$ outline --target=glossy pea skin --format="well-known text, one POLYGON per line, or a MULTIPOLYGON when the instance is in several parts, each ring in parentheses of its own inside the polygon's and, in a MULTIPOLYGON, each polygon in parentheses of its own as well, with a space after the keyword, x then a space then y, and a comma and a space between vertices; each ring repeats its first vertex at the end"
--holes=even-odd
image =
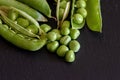
POLYGON ((68 28, 61 28, 60 30, 62 35, 68 35, 70 33, 70 29, 68 28))
POLYGON ((64 57, 66 53, 69 49, 67 46, 63 45, 61 45, 57 50, 57 52, 56 52, 59 57, 64 57))
POLYGON ((67 1, 66 0, 62 0, 60 3, 60 8, 61 8, 65 9, 66 7, 67 1))
POLYGON ((70 28, 70 21, 65 20, 65 22, 64 20, 61 26, 61 28, 70 28))
POLYGON ((70 50, 66 52, 65 59, 66 62, 74 62, 75 60, 75 53, 71 50, 70 50))
POLYGON ((29 25, 26 29, 31 32, 35 34, 37 34, 39 30, 38 29, 36 26, 37 25, 29 25))
POLYGON ((78 8, 76 12, 77 13, 81 14, 85 19, 87 15, 87 12, 85 8, 78 8))
POLYGON ((87 0, 86 4, 87 3, 86 9, 88 14, 86 18, 86 20, 88 27, 91 31, 100 32, 102 32, 102 18, 101 11, 100 0, 87 0))
POLYGON ((80 48, 80 43, 76 40, 72 40, 71 42, 70 40, 69 46, 70 50, 73 50, 74 52, 78 52, 80 48))
POLYGON ((19 14, 15 11, 13 10, 9 10, 11 11, 8 11, 8 18, 14 21, 15 20, 17 19, 18 15, 19 14))
POLYGON ((65 9, 61 8, 59 10, 59 19, 61 20, 64 14, 65 9))
POLYGON ((81 24, 83 21, 83 16, 80 14, 77 13, 73 15, 73 19, 74 23, 79 24, 81 24))
POLYGON ((36 51, 42 48, 46 43, 46 38, 45 37, 41 37, 41 39, 35 39, 37 38, 29 39, 23 38, 25 37, 21 35, 23 34, 18 35, 20 34, 16 34, 13 30, 10 30, 6 25, 6 27, 2 25, 0 25, 0 35, 5 39, 16 46, 23 49, 30 51, 36 51))
POLYGON ((59 39, 63 36, 60 34, 60 30, 56 29, 54 29, 50 32, 55 32, 57 36, 57 39, 55 40, 61 40, 59 39))
POLYGON ((80 33, 81 32, 77 29, 70 29, 70 35, 71 39, 77 39, 79 37, 80 33))
POLYGON ((54 32, 48 32, 47 37, 49 41, 55 41, 57 38, 57 34, 54 32))
POLYGON ((17 18, 17 24, 18 24, 23 27, 27 27, 29 25, 29 21, 27 19, 21 18, 17 18))
POLYGON ((51 52, 55 52, 59 46, 59 42, 57 41, 51 41, 53 42, 49 42, 47 45, 47 49, 51 52))
POLYGON ((51 26, 50 26, 46 24, 43 24, 39 27, 45 32, 47 32, 51 30, 51 26))
POLYGON ((60 43, 64 45, 66 45, 71 41, 71 37, 69 36, 64 36, 60 39, 60 43))
POLYGON ((76 7, 79 8, 85 8, 86 6, 86 2, 83 0, 80 0, 76 1, 76 7))

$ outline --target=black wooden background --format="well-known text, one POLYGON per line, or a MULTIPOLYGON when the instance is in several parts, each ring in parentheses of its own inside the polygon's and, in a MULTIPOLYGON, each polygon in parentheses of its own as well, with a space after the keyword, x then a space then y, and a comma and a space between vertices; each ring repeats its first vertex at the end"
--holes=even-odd
MULTIPOLYGON (((0 80, 120 80, 120 1, 118 0, 101 0, 101 5, 103 21, 103 32, 102 34, 94 33, 88 30, 86 25, 85 28, 81 30, 81 34, 79 38, 79 42, 81 43, 81 47, 80 51, 76 54, 76 59, 74 63, 68 63, 64 62, 64 59, 59 58, 55 53, 51 53, 47 51, 46 47, 45 47, 40 50, 35 52, 31 52, 19 49, 14 46, 0 37, 0 80)), ((55 13, 55 5, 53 1, 52 0, 48 0, 49 3, 53 11, 52 14, 53 16, 55 13)), ((56 25, 53 19, 50 19, 49 23, 54 29, 56 25)))

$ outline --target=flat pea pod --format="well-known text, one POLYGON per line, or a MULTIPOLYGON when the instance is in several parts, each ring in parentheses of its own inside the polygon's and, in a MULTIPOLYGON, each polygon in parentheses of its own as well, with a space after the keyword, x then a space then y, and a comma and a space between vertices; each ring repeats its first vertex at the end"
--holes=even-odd
POLYGON ((5 39, 16 46, 22 49, 24 49, 30 51, 36 51, 42 48, 46 43, 46 39, 43 34, 43 37, 42 35, 40 39, 32 38, 34 39, 27 39, 22 36, 22 34, 18 35, 20 34, 17 34, 13 31, 8 28, 7 28, 4 26, 0 24, 0 35, 5 39))
POLYGON ((46 0, 16 0, 22 2, 37 10, 41 12, 45 15, 49 17, 51 17, 51 10, 49 5, 46 0))
POLYGON ((46 22, 47 20, 41 13, 37 11, 22 3, 15 0, 0 0, 0 6, 11 6, 19 9, 25 12, 31 16, 38 21, 46 22))
POLYGON ((87 0, 87 6, 86 7, 88 14, 86 18, 86 21, 89 29, 96 32, 102 32, 102 18, 101 13, 100 0, 87 0))
POLYGON ((76 11, 75 2, 76 4, 77 0, 72 0, 72 4, 71 15, 71 21, 72 29, 82 29, 84 27, 85 23, 85 19, 82 19, 84 18, 80 15, 82 14, 75 13, 76 11))
POLYGON ((66 1, 66 5, 67 6, 63 5, 62 6, 66 6, 65 7, 63 10, 63 7, 61 7, 61 4, 59 3, 62 3, 62 0, 57 0, 56 14, 57 20, 57 24, 58 28, 62 25, 63 21, 67 18, 70 10, 70 6, 71 2, 70 0, 66 0, 68 1, 64 0, 66 1), (61 9, 62 11, 65 10, 63 11, 65 12, 61 13, 61 9))

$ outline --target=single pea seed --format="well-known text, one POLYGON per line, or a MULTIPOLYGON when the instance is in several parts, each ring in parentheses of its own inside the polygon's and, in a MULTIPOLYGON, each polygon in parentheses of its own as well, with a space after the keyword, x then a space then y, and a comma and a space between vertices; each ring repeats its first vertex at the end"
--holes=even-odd
POLYGON ((76 12, 80 14, 85 18, 87 16, 87 12, 85 8, 79 8, 76 12))
POLYGON ((14 21, 15 20, 16 20, 18 16, 18 12, 14 11, 15 10, 12 10, 8 11, 8 18, 14 21))
POLYGON ((61 36, 62 37, 60 33, 60 30, 56 29, 54 29, 50 32, 55 32, 57 35, 57 39, 55 40, 60 40, 61 36))
POLYGON ((74 52, 78 52, 80 48, 80 43, 76 40, 72 40, 71 42, 70 40, 69 46, 70 50, 73 50, 74 52))
POLYGON ((68 28, 61 28, 60 30, 62 35, 68 35, 70 33, 70 29, 68 28))
POLYGON ((54 32, 48 32, 47 36, 48 40, 53 41, 55 41, 57 38, 57 34, 54 32))
POLYGON ((67 2, 68 1, 64 0, 60 2, 60 8, 61 8, 65 9, 66 7, 67 2))
POLYGON ((9 26, 5 24, 3 24, 3 28, 4 27, 7 29, 9 29, 9 26))
POLYGON ((69 49, 67 46, 63 45, 61 45, 57 50, 57 55, 61 57, 64 57, 66 53, 69 49))
POLYGON ((66 62, 74 62, 75 60, 75 53, 71 50, 70 50, 66 52, 65 59, 66 62))
POLYGON ((61 20, 64 14, 64 10, 65 9, 61 8, 59 10, 59 19, 61 20))
POLYGON ((69 36, 64 36, 60 39, 60 43, 64 45, 66 45, 71 41, 71 37, 69 36))
POLYGON ((26 29, 31 32, 37 34, 39 30, 38 29, 36 26, 37 25, 29 25, 26 29))
POLYGON ((73 19, 74 23, 79 24, 81 24, 83 21, 83 16, 82 15, 77 13, 78 14, 74 14, 73 19))
POLYGON ((80 33, 81 32, 77 29, 70 29, 70 35, 71 39, 77 39, 79 37, 80 33))
POLYGON ((79 8, 85 8, 86 6, 86 2, 83 0, 80 0, 76 1, 76 7, 79 8))
POLYGON ((18 24, 23 27, 25 27, 29 26, 29 21, 26 19, 22 18, 18 18, 17 20, 17 24, 18 24))
POLYGON ((47 49, 51 52, 55 52, 59 46, 59 45, 58 41, 51 41, 53 42, 49 42, 47 45, 47 49))
POLYGON ((70 28, 70 21, 67 21, 67 20, 63 22, 61 28, 70 28))
POLYGON ((51 26, 50 26, 46 24, 43 24, 39 27, 45 32, 47 32, 51 30, 51 26))

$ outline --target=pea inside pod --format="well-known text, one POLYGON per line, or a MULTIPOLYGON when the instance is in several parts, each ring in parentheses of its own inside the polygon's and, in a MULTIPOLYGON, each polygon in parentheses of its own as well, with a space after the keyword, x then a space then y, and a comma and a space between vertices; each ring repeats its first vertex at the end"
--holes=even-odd
POLYGON ((73 29, 82 29, 84 27, 85 23, 85 19, 87 15, 87 11, 82 9, 84 8, 85 10, 86 6, 86 1, 82 0, 72 0, 72 4, 71 15, 71 24, 73 29))
POLYGON ((57 21, 58 29, 60 27, 63 22, 68 16, 70 10, 70 6, 71 2, 70 0, 57 0, 57 4, 56 13, 57 21))

